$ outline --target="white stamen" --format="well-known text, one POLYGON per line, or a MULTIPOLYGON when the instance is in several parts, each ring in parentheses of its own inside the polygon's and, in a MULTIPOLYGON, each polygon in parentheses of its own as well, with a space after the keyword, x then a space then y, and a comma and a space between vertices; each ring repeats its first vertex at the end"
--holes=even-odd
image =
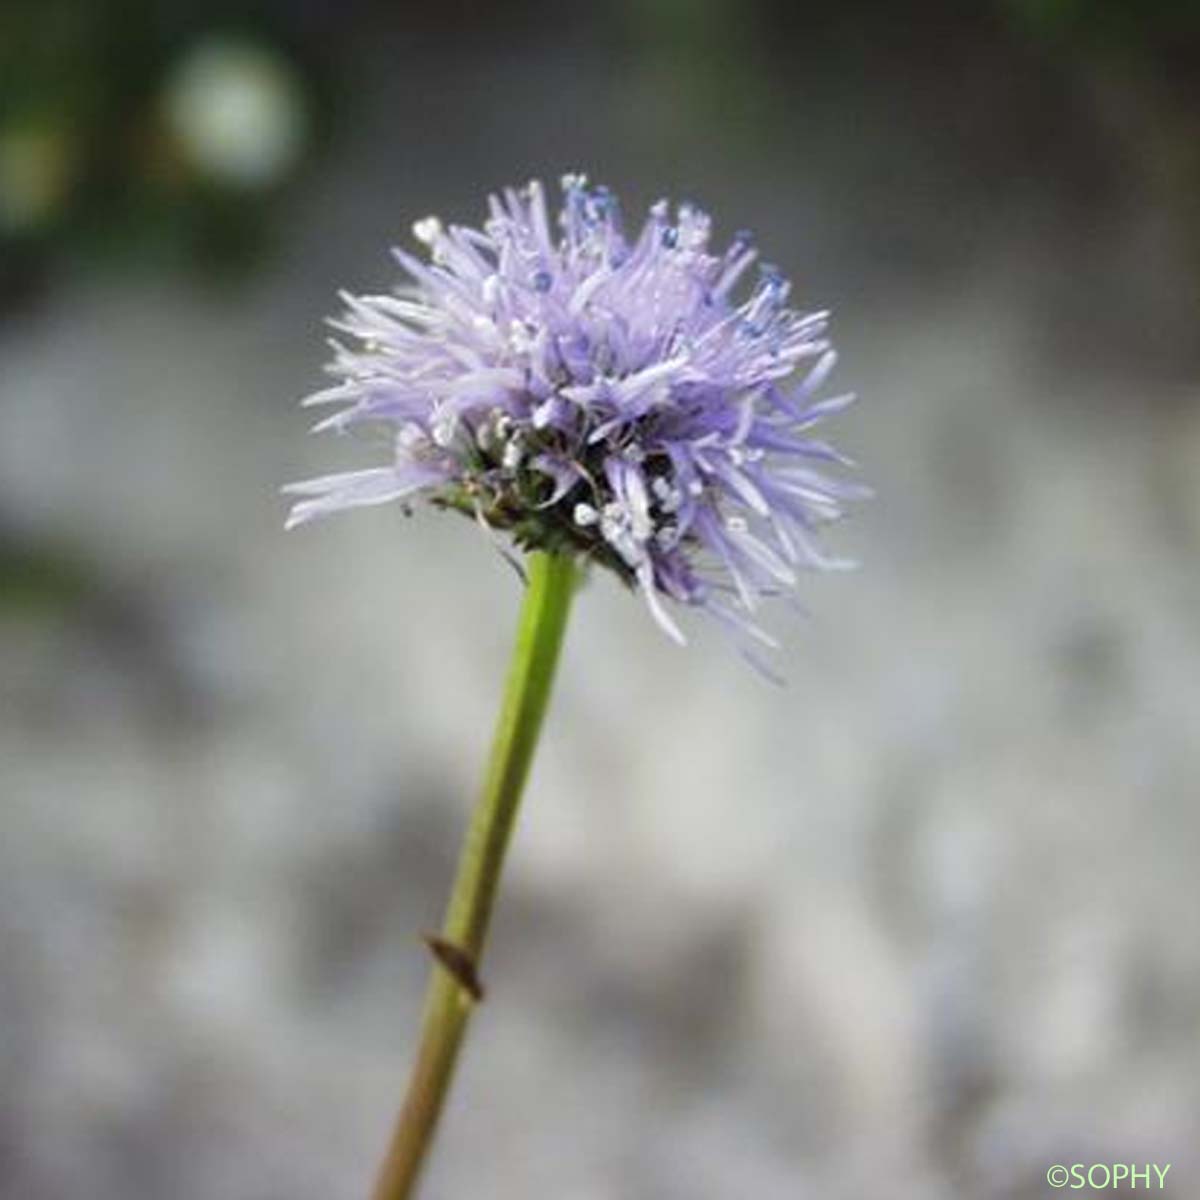
POLYGON ((663 514, 668 515, 675 513, 681 505, 683 496, 678 488, 671 485, 664 477, 658 476, 651 481, 651 488, 656 499, 660 510, 663 514))
POLYGON ((520 465, 525 453, 524 447, 519 438, 513 437, 506 445, 502 457, 502 466, 508 470, 514 470, 520 465))
POLYGON ((525 322, 514 320, 510 324, 509 344, 515 353, 526 353, 533 349, 537 332, 525 322))
POLYGON ((442 234, 442 223, 438 217, 431 215, 414 222, 412 229, 415 238, 424 244, 432 246, 442 234))
POLYGON ((588 527, 596 524, 600 518, 598 511, 590 505, 582 502, 576 504, 573 513, 573 519, 575 524, 581 527, 588 527))
POLYGON ((431 432, 433 440, 437 445, 444 448, 448 447, 453 443, 459 427, 459 419, 457 414, 453 412, 441 412, 433 419, 431 432))

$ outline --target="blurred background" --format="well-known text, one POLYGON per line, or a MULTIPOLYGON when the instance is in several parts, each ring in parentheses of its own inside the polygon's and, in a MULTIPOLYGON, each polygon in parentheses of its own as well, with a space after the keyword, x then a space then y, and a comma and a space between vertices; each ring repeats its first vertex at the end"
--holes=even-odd
POLYGON ((570 1200, 1043 1197, 1050 1163, 1172 1163, 1165 1195, 1200 1196, 1200 806, 1200 7, 1185 0, 915 0, 905 3, 714 0, 170 3, 135 0, 1 0, 0 47, 0 1195, 7 1200, 353 1200, 366 1194, 404 1083, 428 964, 415 936, 436 924, 489 734, 518 600, 516 577, 466 521, 379 509, 282 536, 282 482, 372 461, 370 447, 309 437, 295 399, 320 385, 325 317, 339 287, 373 291, 393 279, 387 251, 427 212, 474 223, 490 188, 581 168, 619 190, 632 216, 662 194, 698 200, 726 236, 747 225, 796 282, 800 305, 835 309, 841 383, 864 398, 834 431, 880 496, 830 538, 864 570, 805 581, 806 618, 779 615, 788 687, 776 690, 743 666, 715 626, 678 651, 610 578, 593 579, 577 608, 553 712, 514 848, 477 1021, 425 1195, 570 1200))

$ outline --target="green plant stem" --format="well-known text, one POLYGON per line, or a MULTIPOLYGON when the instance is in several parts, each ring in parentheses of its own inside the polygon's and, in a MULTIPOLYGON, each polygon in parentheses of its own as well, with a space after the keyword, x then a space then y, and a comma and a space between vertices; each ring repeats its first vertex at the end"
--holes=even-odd
POLYGON ((466 1027, 479 996, 477 972, 488 930, 504 856, 539 735, 563 639, 577 572, 570 557, 538 551, 528 557, 528 582, 506 686, 483 787, 464 840, 440 938, 431 942, 436 959, 428 990, 418 1052, 406 1096, 373 1195, 373 1200, 405 1200, 410 1197, 432 1142, 466 1027))

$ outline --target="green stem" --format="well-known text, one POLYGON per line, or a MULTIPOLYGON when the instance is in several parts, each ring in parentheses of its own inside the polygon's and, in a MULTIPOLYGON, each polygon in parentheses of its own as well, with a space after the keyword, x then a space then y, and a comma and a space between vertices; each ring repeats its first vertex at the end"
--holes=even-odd
POLYGON ((407 1200, 413 1189, 433 1139, 466 1027, 480 993, 476 974, 487 934, 504 857, 541 727, 563 639, 577 572, 570 557, 538 551, 528 557, 528 581, 515 646, 482 792, 465 837, 441 936, 431 942, 436 960, 427 995, 419 1048, 408 1090, 373 1195, 373 1200, 407 1200))

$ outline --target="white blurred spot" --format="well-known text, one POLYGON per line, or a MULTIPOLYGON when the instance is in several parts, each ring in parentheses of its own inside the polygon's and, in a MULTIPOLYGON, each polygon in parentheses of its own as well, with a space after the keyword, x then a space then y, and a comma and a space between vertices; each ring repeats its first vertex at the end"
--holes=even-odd
POLYGON ((166 121, 183 152, 195 168, 222 182, 243 187, 264 187, 276 181, 294 165, 302 150, 306 133, 302 84, 292 67, 276 52, 256 45, 228 40, 203 42, 186 55, 168 79, 164 102, 166 121))

